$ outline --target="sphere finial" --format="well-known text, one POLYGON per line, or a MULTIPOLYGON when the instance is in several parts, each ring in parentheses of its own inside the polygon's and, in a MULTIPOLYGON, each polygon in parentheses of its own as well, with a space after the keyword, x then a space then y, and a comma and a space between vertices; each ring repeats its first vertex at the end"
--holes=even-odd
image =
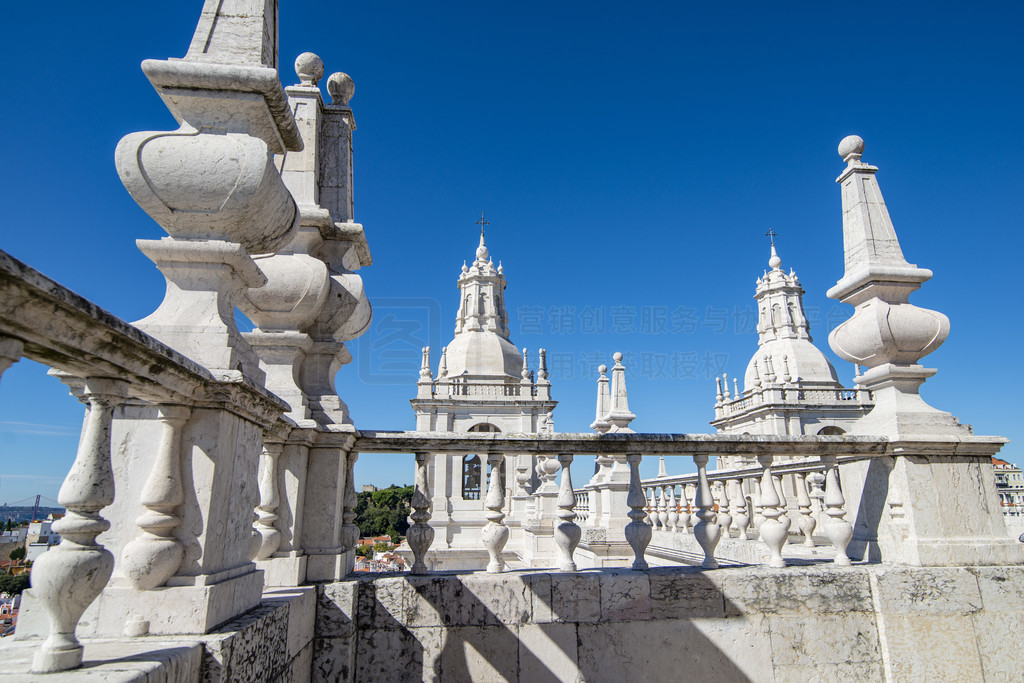
POLYGON ((857 135, 848 135, 840 141, 838 148, 838 152, 841 158, 848 163, 852 161, 859 161, 864 150, 865 144, 863 139, 857 135))
POLYGON ((327 87, 332 103, 347 106, 354 93, 354 83, 350 76, 342 72, 335 72, 328 78, 327 87))
POLYGON ((295 70, 300 80, 301 85, 315 87, 323 76, 324 72, 324 66, 320 57, 312 52, 303 52, 296 59, 294 65, 295 70))
POLYGON ((620 363, 621 362, 623 358, 623 354, 620 352, 616 352, 614 353, 613 354, 613 359, 616 363, 620 363))

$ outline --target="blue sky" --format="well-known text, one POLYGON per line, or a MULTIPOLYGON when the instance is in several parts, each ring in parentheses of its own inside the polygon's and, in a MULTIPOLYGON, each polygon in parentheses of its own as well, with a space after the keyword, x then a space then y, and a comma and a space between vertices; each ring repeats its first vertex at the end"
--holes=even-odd
MULTIPOLYGON (((513 342, 560 359, 552 377, 559 431, 585 431, 593 417, 594 364, 618 350, 630 354, 629 399, 641 432, 705 432, 713 415, 714 373, 741 374, 757 342, 746 312, 769 253, 763 232, 775 228, 782 258, 801 278, 815 342, 830 355, 845 382, 853 369, 828 351, 826 333, 852 310, 823 296, 843 273, 837 142, 850 132, 863 135, 908 260, 936 273, 911 300, 951 317, 951 337, 924 362, 940 372, 922 388, 925 399, 985 433, 1021 440, 1019 339, 1023 330, 1016 297, 1024 221, 1019 210, 1020 113, 1024 107, 1019 4, 857 3, 784 3, 437 3, 309 2, 284 2, 281 12, 281 80, 294 83, 293 57, 309 49, 355 80, 356 218, 365 225, 375 263, 361 272, 376 310, 372 330, 349 345, 356 359, 339 374, 338 385, 360 428, 411 429, 419 344, 438 348, 450 339, 457 302, 455 283, 462 261, 473 256, 479 211, 487 211, 491 254, 505 265, 513 342)), ((128 132, 174 128, 173 120, 139 69, 140 60, 184 55, 202 2, 183 2, 62 3, 43 14, 29 2, 6 8, 0 50, 7 88, 0 118, 7 134, 0 247, 130 322, 151 313, 162 297, 163 278, 133 243, 165 234, 128 198, 113 169, 113 147, 128 132)), ((14 503, 36 493, 54 498, 76 448, 82 409, 41 367, 24 360, 5 373, 0 390, 0 502, 14 503)), ((411 482, 411 457, 399 464, 364 455, 357 466, 359 483, 411 482)), ((1019 446, 1011 443, 1002 454, 1020 464, 1019 446)), ((671 463, 672 472, 690 471, 690 463, 671 463)))

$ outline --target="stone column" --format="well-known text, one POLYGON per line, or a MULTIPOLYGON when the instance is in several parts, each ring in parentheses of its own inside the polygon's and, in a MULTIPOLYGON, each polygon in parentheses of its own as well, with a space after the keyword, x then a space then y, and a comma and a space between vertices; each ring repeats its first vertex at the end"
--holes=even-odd
POLYGON ((647 514, 646 510, 647 500, 644 496, 640 482, 639 469, 641 454, 628 454, 626 458, 630 473, 626 503, 630 509, 628 516, 631 521, 625 528, 624 535, 634 554, 632 569, 642 571, 648 570, 648 564, 644 557, 646 549, 652 539, 652 527, 643 521, 647 514))

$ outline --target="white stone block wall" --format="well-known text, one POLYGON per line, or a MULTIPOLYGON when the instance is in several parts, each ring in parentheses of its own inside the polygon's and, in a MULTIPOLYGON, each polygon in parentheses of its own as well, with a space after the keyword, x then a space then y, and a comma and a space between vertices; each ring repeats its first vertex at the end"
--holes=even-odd
POLYGON ((535 572, 382 578, 325 584, 319 588, 312 674, 313 681, 412 680, 693 680, 709 681, 836 680, 1019 680, 1020 633, 1024 632, 1024 567, 930 568, 864 566, 841 569, 813 567, 782 571, 747 566, 708 571, 675 567, 641 572, 610 570, 569 573, 535 572))

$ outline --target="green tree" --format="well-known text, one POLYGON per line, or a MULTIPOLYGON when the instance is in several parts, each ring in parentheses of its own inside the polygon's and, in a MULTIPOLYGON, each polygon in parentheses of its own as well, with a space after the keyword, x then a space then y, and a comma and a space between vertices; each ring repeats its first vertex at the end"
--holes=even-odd
POLYGON ((381 552, 385 552, 392 549, 390 544, 383 541, 379 541, 373 544, 373 551, 376 553, 381 552))
POLYGON ((23 545, 9 552, 9 558, 13 561, 23 560, 26 556, 26 551, 23 545))
POLYGON ((411 508, 411 500, 414 486, 393 486, 373 492, 365 492, 358 494, 354 511, 356 515, 355 522, 359 529, 362 537, 370 537, 388 535, 395 541, 407 531, 409 525, 408 518, 411 508))
POLYGON ((30 580, 28 572, 18 575, 0 574, 0 593, 6 593, 10 595, 20 595, 23 590, 30 587, 30 580))
POLYGON ((372 549, 370 545, 357 545, 355 552, 357 556, 366 557, 370 557, 372 553, 372 549))

